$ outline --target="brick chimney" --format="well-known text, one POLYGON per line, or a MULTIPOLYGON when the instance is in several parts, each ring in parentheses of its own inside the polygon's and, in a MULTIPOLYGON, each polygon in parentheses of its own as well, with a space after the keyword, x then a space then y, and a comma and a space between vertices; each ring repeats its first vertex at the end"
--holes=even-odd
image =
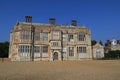
POLYGON ((55 25, 55 18, 49 18, 49 22, 50 24, 55 25))
POLYGON ((32 16, 25 16, 26 21, 27 23, 31 23, 32 21, 32 16))
POLYGON ((71 26, 72 25, 73 26, 77 26, 77 21, 76 20, 72 20, 71 26))

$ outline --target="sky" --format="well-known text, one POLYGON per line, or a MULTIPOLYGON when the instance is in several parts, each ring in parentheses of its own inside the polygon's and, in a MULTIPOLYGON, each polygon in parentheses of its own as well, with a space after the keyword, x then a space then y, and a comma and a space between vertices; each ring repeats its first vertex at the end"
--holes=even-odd
POLYGON ((80 26, 84 25, 85 26, 91 31, 91 36, 92 40, 100 41, 100 40, 104 43, 109 39, 110 41, 113 37, 116 39, 120 39, 120 0, 0 0, 0 38, 0 42, 10 41, 10 30, 13 28, 17 21, 25 22, 25 16, 32 16, 32 22, 35 23, 42 23, 49 24, 49 18, 55 18, 56 20, 56 24, 63 25, 67 24, 71 24, 71 20, 73 19, 77 20, 77 25, 80 26))

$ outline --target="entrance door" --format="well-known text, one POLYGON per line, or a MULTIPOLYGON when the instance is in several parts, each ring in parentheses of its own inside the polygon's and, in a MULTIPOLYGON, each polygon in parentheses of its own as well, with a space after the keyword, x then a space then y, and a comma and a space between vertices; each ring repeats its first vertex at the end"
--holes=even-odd
POLYGON ((56 51, 53 56, 53 60, 58 60, 58 53, 56 51))
POLYGON ((101 54, 100 50, 97 50, 96 53, 96 58, 101 58, 100 54, 101 54))

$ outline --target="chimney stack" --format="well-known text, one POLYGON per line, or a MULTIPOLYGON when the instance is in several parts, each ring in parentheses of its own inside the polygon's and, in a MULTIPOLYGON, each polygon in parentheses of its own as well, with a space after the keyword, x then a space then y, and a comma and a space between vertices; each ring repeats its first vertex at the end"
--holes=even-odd
POLYGON ((76 20, 72 20, 72 24, 71 25, 73 26, 77 26, 77 21, 76 20))
POLYGON ((32 23, 32 16, 25 16, 26 22, 28 23, 32 23))
POLYGON ((55 25, 55 18, 49 18, 49 22, 50 24, 55 25))

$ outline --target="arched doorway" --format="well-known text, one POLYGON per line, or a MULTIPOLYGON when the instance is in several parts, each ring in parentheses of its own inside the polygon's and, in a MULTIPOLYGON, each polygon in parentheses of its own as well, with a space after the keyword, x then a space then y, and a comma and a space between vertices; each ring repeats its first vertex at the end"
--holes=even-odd
POLYGON ((56 51, 53 55, 53 60, 58 60, 58 53, 56 51))

